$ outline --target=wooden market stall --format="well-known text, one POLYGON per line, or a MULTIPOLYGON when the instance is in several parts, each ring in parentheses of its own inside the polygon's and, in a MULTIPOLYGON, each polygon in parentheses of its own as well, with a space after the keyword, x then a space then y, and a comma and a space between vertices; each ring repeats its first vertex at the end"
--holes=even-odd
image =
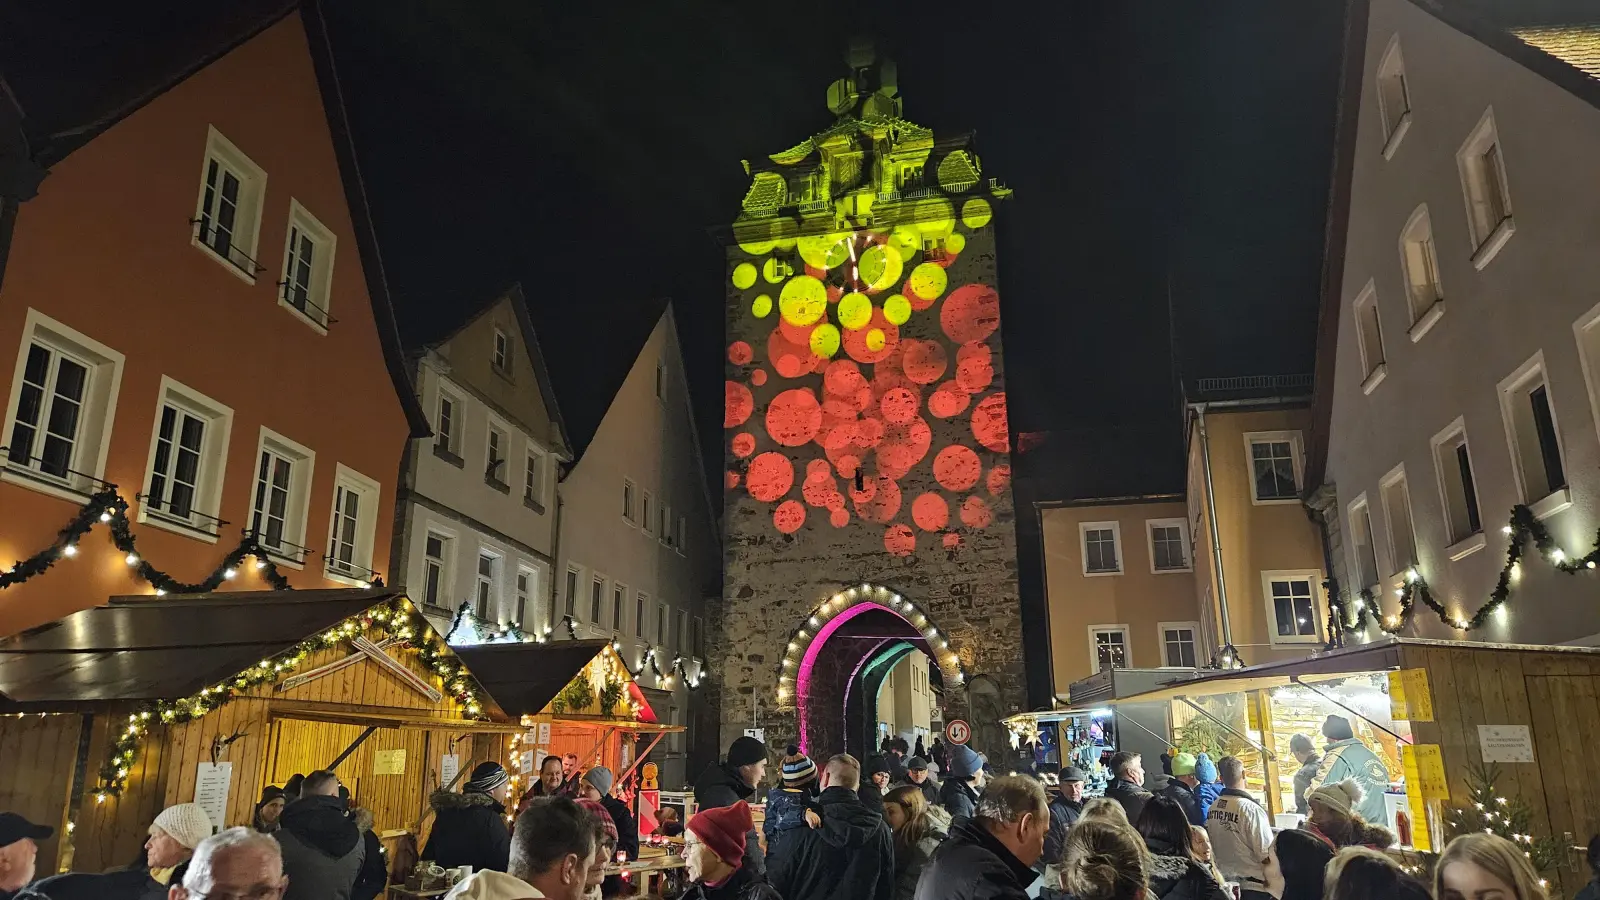
POLYGON ((494 732, 503 738, 482 743, 493 758, 508 760, 502 739, 517 726, 492 721, 480 687, 408 600, 391 591, 380 589, 233 593, 161 598, 126 596, 0 642, 0 775, 0 806, 56 827, 58 838, 41 847, 39 871, 97 871, 136 862, 150 822, 164 806, 195 800, 208 808, 219 827, 250 823, 261 788, 319 768, 334 768, 360 805, 374 811, 377 831, 392 838, 417 826, 429 792, 441 783, 441 770, 469 764, 463 740, 494 732))
POLYGON ((1297 731, 1323 743, 1317 730, 1326 714, 1350 719, 1358 737, 1390 767, 1390 813, 1405 814, 1415 849, 1439 851, 1446 836, 1447 810, 1468 804, 1467 781, 1474 770, 1493 762, 1503 776, 1495 786, 1501 797, 1517 797, 1530 807, 1533 836, 1555 838, 1567 851, 1546 876, 1554 893, 1573 894, 1590 879, 1581 849, 1600 828, 1600 790, 1587 765, 1600 741, 1600 649, 1457 642, 1392 637, 1303 659, 1267 664, 1182 681, 1114 702, 1169 702, 1175 744, 1183 743, 1187 726, 1242 747, 1253 778, 1252 790, 1262 790, 1271 813, 1282 813, 1292 801, 1292 777, 1297 765, 1289 751, 1289 740, 1297 731))

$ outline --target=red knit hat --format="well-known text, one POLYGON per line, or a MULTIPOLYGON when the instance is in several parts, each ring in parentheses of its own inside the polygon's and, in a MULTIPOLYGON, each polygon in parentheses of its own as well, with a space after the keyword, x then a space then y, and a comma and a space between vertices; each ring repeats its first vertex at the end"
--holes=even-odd
POLYGON ((722 860, 736 869, 742 865, 747 841, 747 834, 754 826, 749 804, 742 800, 732 806, 708 809, 699 812, 688 821, 687 830, 691 831, 722 860))

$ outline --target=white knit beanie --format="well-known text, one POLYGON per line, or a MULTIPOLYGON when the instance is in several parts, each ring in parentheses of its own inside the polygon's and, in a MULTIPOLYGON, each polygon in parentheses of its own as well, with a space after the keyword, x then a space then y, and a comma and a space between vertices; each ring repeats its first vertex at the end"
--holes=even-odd
POLYGON ((152 825, 152 829, 159 828, 185 847, 193 851, 201 841, 213 834, 213 826, 204 808, 195 803, 184 803, 168 807, 158 814, 152 825))
POLYGON ((1350 816, 1354 807, 1358 805, 1364 797, 1365 793, 1361 786, 1353 780, 1347 779, 1336 783, 1325 784, 1310 792, 1307 797, 1308 802, 1319 802, 1345 816, 1350 816))

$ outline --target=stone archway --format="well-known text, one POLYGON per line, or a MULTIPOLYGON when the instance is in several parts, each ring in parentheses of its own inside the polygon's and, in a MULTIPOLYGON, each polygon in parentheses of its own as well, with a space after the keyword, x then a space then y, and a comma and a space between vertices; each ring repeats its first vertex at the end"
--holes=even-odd
POLYGON ((925 610, 888 587, 868 583, 840 590, 816 605, 791 633, 780 666, 776 696, 779 706, 794 710, 801 752, 870 751, 862 724, 869 704, 864 694, 863 673, 870 677, 878 673, 865 671, 869 663, 895 653, 923 652, 930 657, 947 691, 962 687, 967 678, 956 650, 925 610), (887 649, 900 644, 904 649, 887 649))

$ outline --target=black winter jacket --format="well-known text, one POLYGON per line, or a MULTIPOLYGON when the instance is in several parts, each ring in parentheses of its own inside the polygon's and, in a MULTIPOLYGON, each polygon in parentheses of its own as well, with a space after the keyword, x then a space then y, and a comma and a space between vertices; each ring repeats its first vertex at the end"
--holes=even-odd
POLYGON ((1205 867, 1183 856, 1173 855, 1177 850, 1162 842, 1147 840, 1151 855, 1149 862, 1149 895, 1154 900, 1230 900, 1229 896, 1205 867))
POLYGON ((1046 836, 1042 861, 1047 864, 1060 864, 1064 851, 1064 844, 1067 832, 1078 821, 1083 809, 1083 803, 1079 801, 1071 801, 1057 793, 1050 799, 1049 810, 1050 824, 1046 836))
POLYGON ((1205 823, 1204 817, 1200 812, 1200 805, 1194 789, 1184 782, 1174 777, 1163 790, 1162 794, 1174 800, 1183 810, 1189 824, 1204 827, 1205 823))
POLYGON ((722 884, 713 888, 700 883, 694 884, 684 895, 683 900, 785 900, 768 882, 765 874, 752 873, 743 867, 722 884))
POLYGON ((637 821, 627 803, 607 793, 600 801, 610 815, 619 833, 617 850, 625 852, 628 860, 637 860, 639 856, 639 830, 637 821))
POLYGON ((323 795, 305 795, 286 806, 280 819, 281 828, 271 836, 278 841, 282 855, 284 872, 290 882, 284 893, 284 900, 349 900, 363 864, 366 849, 360 831, 347 814, 346 802, 339 797, 323 795))
POLYGON ((939 803, 952 817, 953 822, 959 822, 974 816, 978 794, 966 780, 953 777, 943 781, 940 786, 939 803))
POLYGON ((503 872, 507 870, 510 847, 510 836, 506 821, 504 807, 490 795, 478 792, 458 793, 437 789, 430 797, 429 801, 436 814, 428 842, 421 852, 421 859, 431 861, 446 869, 470 864, 474 871, 491 870, 503 872))
POLYGON ((1146 802, 1154 795, 1142 787, 1124 779, 1116 778, 1105 789, 1104 795, 1117 801, 1124 809, 1131 824, 1137 822, 1146 802))
POLYGON ((772 860, 771 881, 784 900, 891 900, 894 891, 895 865, 892 834, 882 815, 881 804, 875 809, 862 802, 857 793, 846 787, 830 787, 817 798, 822 811, 822 826, 817 829, 798 829, 786 837, 782 851, 772 860))
POLYGON ((163 885, 153 879, 146 868, 138 866, 101 873, 76 872, 59 874, 38 880, 15 894, 12 900, 37 900, 42 897, 51 900, 165 900, 170 884, 179 884, 187 867, 187 862, 177 867, 167 885, 163 885))
POLYGON ((976 820, 965 820, 953 825, 948 839, 940 846, 924 869, 915 894, 915 900, 1026 900, 1028 887, 1038 874, 1024 865, 976 820))
MULTIPOLYGON (((711 765, 696 779, 694 786, 695 802, 700 809, 732 806, 741 800, 750 801, 756 790, 745 783, 737 769, 724 762, 711 765)), ((767 867, 757 831, 753 826, 747 835, 744 863, 740 870, 748 869, 751 875, 765 875, 767 867)))
POLYGON ((351 896, 352 900, 373 900, 383 894, 387 887, 388 879, 387 861, 381 841, 373 831, 369 829, 362 832, 365 849, 362 865, 352 890, 351 896))

